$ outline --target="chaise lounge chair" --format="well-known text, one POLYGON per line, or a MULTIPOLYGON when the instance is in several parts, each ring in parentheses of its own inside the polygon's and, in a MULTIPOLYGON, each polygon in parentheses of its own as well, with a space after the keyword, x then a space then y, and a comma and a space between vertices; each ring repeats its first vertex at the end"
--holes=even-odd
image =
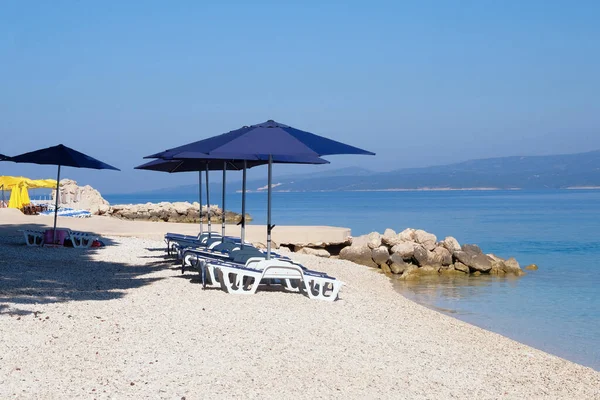
POLYGON ((303 291, 311 298, 333 301, 337 298, 342 282, 323 273, 309 270, 301 265, 286 258, 278 258, 266 260, 265 254, 255 249, 245 252, 241 250, 233 251, 230 255, 229 259, 212 257, 214 254, 192 249, 185 249, 182 265, 182 273, 187 265, 196 270, 201 274, 204 287, 221 288, 229 293, 244 294, 254 294, 261 283, 279 282, 286 290, 296 292, 303 291))

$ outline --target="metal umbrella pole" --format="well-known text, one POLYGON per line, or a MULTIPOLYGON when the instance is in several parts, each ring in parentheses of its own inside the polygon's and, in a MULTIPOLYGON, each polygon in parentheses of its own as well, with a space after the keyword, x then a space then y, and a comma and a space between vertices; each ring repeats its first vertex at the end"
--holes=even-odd
POLYGON ((207 162, 205 169, 206 167, 206 189, 207 205, 207 209, 208 229, 208 236, 210 239, 211 235, 211 218, 210 201, 209 192, 210 194, 209 187, 209 167, 207 162))
POLYGON ((59 165, 58 164, 57 182, 55 200, 54 220, 53 233, 53 244, 56 244, 56 230, 57 222, 58 202, 59 194, 60 178, 60 174, 61 166, 59 165))
POLYGON ((271 207, 272 185, 272 165, 273 159, 272 155, 269 155, 268 164, 268 199, 267 222, 267 260, 269 260, 271 255, 271 232, 275 225, 271 225, 271 207))
POLYGON ((200 226, 198 239, 203 234, 202 213, 202 171, 198 170, 199 176, 199 222, 200 226))
POLYGON ((242 191, 242 205, 241 228, 241 248, 244 249, 245 237, 245 225, 246 219, 245 221, 246 209, 246 189, 247 167, 247 162, 245 159, 243 162, 243 168, 242 191))
POLYGON ((226 186, 226 178, 227 162, 223 162, 223 168, 222 189, 222 237, 222 241, 224 241, 225 235, 225 210, 226 204, 225 206, 226 198, 225 194, 226 186))

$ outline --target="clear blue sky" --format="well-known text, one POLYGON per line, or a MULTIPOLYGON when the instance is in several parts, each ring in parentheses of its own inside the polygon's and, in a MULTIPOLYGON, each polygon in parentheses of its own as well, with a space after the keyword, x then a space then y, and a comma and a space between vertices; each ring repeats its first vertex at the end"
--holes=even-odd
MULTIPOLYGON (((359 165, 378 170, 431 165, 484 157, 575 152, 600 148, 600 3, 593 1, 460 1, 330 2, 304 1, 291 5, 280 2, 208 2, 192 1, 161 2, 3 1, 0 18, 0 153, 14 155, 61 142, 121 168, 123 172, 65 169, 65 175, 109 193, 195 183, 194 174, 163 174, 131 170, 148 154, 268 119, 272 119, 377 152, 377 157, 330 157, 330 167, 277 167, 280 174, 359 165)), ((0 173, 52 178, 55 167, 0 163, 0 173)), ((252 174, 266 174, 266 168, 258 168, 252 174)))

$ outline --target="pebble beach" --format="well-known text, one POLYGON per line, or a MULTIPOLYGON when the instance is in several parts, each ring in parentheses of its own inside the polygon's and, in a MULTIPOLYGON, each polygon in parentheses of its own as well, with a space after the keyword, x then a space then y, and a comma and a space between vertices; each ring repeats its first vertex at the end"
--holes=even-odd
POLYGON ((600 399, 600 373, 468 324, 419 305, 397 294, 387 276, 348 261, 297 254, 289 254, 308 268, 325 272, 345 282, 338 301, 332 303, 313 300, 269 286, 252 296, 230 295, 220 290, 203 290, 195 272, 181 273, 179 266, 165 256, 164 243, 152 238, 105 236, 107 247, 85 250, 66 248, 26 248, 16 230, 2 229, 0 239, 0 398, 45 399, 84 398, 146 398, 177 399, 216 398, 382 398, 406 399, 473 398, 541 398, 600 399))

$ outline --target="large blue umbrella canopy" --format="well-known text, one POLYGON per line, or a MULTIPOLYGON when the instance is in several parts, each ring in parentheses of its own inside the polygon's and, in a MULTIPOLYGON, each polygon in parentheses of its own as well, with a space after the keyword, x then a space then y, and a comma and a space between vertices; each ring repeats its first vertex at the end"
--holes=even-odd
POLYGON ((18 163, 29 163, 47 165, 57 165, 58 167, 56 192, 55 201, 54 226, 54 243, 56 243, 56 229, 58 206, 58 198, 61 166, 66 166, 78 168, 119 170, 119 169, 80 152, 60 144, 59 145, 29 152, 11 158, 8 160, 18 163))
POLYGON ((10 158, 10 160, 19 163, 29 163, 51 165, 75 167, 76 168, 101 169, 108 169, 120 171, 119 169, 61 144, 58 145, 26 153, 10 158))
POLYGON ((165 159, 180 158, 199 158, 203 155, 227 157, 233 155, 237 158, 249 160, 267 160, 269 165, 268 176, 267 236, 267 258, 270 258, 271 242, 271 231, 274 227, 271 223, 272 164, 277 157, 287 156, 302 157, 319 157, 325 155, 347 154, 366 155, 376 155, 371 152, 282 124, 272 120, 263 123, 244 127, 239 129, 148 156, 145 158, 161 158, 165 159))
MULTIPOLYGON (((185 172, 193 172, 197 171, 199 174, 199 190, 200 216, 202 209, 202 171, 206 171, 206 186, 208 217, 208 228, 210 233, 211 228, 210 211, 210 203, 208 177, 208 171, 223 170, 223 211, 225 210, 225 170, 243 170, 242 189, 242 207, 241 232, 242 246, 244 245, 245 233, 245 209, 246 187, 246 169, 262 165, 267 164, 269 160, 249 160, 223 159, 216 156, 200 155, 197 158, 177 159, 160 159, 154 160, 136 167, 135 169, 156 171, 172 173, 185 172)), ((328 161, 317 157, 309 156, 298 157, 292 156, 283 156, 277 158, 276 163, 313 164, 325 164, 329 163, 328 161)), ((225 213, 223 212, 222 216, 222 236, 225 237, 225 213)), ((200 234, 202 234, 202 222, 200 218, 200 234)))
POLYGON ((144 158, 194 158, 192 153, 202 153, 215 156, 242 155, 267 160, 269 156, 317 156, 341 154, 351 154, 374 155, 374 153, 311 133, 294 128, 274 121, 270 120, 263 123, 244 127, 233 131, 154 154, 144 158))

